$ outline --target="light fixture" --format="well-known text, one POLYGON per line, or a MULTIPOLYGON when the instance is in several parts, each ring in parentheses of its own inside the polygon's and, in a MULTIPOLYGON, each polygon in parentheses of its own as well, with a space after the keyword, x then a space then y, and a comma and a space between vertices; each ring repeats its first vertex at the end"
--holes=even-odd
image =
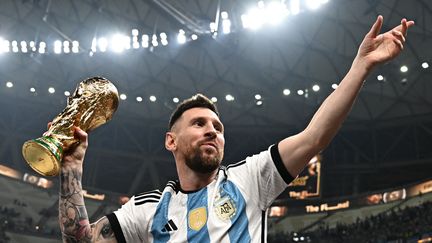
POLYGON ((197 40, 198 38, 199 37, 195 34, 192 34, 191 37, 192 40, 197 40))
POLYGON ((56 40, 54 43, 54 53, 59 54, 62 52, 62 42, 60 40, 56 40))
POLYGON ((70 92, 68 91, 64 91, 64 95, 68 97, 70 96, 70 92))
POLYGON ((79 51, 79 42, 77 41, 73 41, 72 44, 72 52, 74 53, 78 53, 79 51))
POLYGON ((219 100, 215 97, 212 97, 211 100, 214 104, 215 103, 219 100))
POLYGON ((404 73, 408 71, 408 67, 406 65, 402 65, 404 66, 401 66, 400 71, 404 73))
POLYGON ((185 31, 182 29, 180 29, 178 34, 177 36, 177 40, 179 44, 184 44, 186 41, 185 31))
POLYGON ((222 32, 225 34, 229 34, 231 31, 231 22, 228 17, 228 13, 226 11, 222 11, 224 12, 221 12, 222 22, 222 32))
POLYGON ((234 101, 235 99, 231 94, 227 94, 225 97, 226 100, 229 101, 234 101))
POLYGON ((297 15, 300 11, 300 0, 291 0, 290 3, 290 11, 293 15, 297 15))
POLYGON ((127 98, 126 94, 120 94, 120 99, 122 100, 126 100, 127 98))
POLYGON ((288 89, 284 89, 283 92, 284 95, 286 96, 290 95, 291 91, 288 89))
POLYGON ((105 52, 106 51, 108 46, 108 42, 106 38, 102 37, 98 39, 97 44, 98 47, 101 52, 105 52))
POLYGON ((256 100, 259 100, 263 97, 259 94, 256 94, 255 97, 256 100))
POLYGON ((55 93, 55 89, 53 87, 49 87, 48 90, 48 92, 52 94, 55 93))
POLYGON ((263 101, 261 100, 257 100, 256 103, 257 106, 261 106, 263 103, 263 101))
POLYGON ((30 92, 34 93, 36 91, 34 87, 31 87, 30 90, 30 92))
POLYGON ((426 69, 430 67, 429 66, 428 62, 423 62, 422 64, 422 68, 426 69))
POLYGON ((164 32, 162 32, 161 34, 160 32, 161 44, 164 46, 168 45, 168 43, 167 34, 164 32))
POLYGON ((152 45, 153 47, 157 47, 158 46, 157 35, 155 34, 153 34, 152 39, 152 45))
POLYGON ((179 102, 179 98, 175 97, 174 96, 173 101, 174 103, 178 103, 179 102))
POLYGON ((315 85, 314 84, 312 88, 314 92, 318 92, 320 90, 320 86, 316 84, 315 85))
POLYGON ((13 87, 13 83, 9 81, 7 82, 6 83, 6 87, 11 88, 13 87))
POLYGON ((142 39, 141 44, 143 48, 148 48, 149 46, 149 36, 147 34, 143 34, 142 37, 142 39))
POLYGON ((143 101, 142 97, 138 96, 137 98, 136 96, 136 101, 138 102, 142 102, 143 101))
POLYGON ((334 90, 338 88, 338 84, 334 84, 336 83, 332 84, 332 86, 331 86, 334 90))
POLYGON ((385 78, 381 75, 378 75, 377 78, 378 81, 383 81, 384 79, 385 78))
POLYGON ((297 90, 297 94, 300 95, 304 95, 304 91, 302 90, 297 90))
POLYGON ((156 96, 152 95, 149 97, 149 99, 151 102, 155 102, 157 100, 156 96))

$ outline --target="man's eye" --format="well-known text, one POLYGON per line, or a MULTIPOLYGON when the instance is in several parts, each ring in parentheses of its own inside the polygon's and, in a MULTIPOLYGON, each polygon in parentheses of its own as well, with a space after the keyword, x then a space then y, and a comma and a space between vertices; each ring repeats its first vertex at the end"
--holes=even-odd
POLYGON ((194 125, 199 126, 203 126, 203 122, 199 121, 195 121, 194 124, 194 125))

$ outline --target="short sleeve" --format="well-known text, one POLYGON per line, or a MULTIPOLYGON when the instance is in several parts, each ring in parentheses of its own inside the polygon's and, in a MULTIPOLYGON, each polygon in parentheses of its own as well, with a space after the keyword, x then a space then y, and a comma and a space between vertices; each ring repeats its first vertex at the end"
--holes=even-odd
POLYGON ((109 220, 117 240, 119 243, 126 242, 142 242, 145 232, 141 229, 145 229, 148 227, 145 227, 148 222, 141 214, 137 212, 137 208, 135 204, 135 197, 133 197, 119 209, 111 214, 107 215, 108 220, 109 220))
POLYGON ((250 200, 255 200, 261 210, 266 210, 277 197, 287 188, 288 184, 292 182, 294 178, 289 173, 286 169, 283 163, 279 153, 277 144, 276 144, 269 147, 269 149, 258 154, 246 158, 245 160, 227 167, 227 176, 229 180, 233 181, 246 197, 250 200))

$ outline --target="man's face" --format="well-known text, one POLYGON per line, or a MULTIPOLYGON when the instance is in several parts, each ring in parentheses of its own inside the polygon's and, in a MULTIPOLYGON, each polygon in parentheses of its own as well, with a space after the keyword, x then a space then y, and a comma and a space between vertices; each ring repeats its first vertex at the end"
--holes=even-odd
POLYGON ((224 129, 223 125, 216 114, 208 108, 193 108, 184 112, 181 117, 177 120, 172 129, 173 133, 174 133, 177 146, 176 151, 184 157, 186 165, 193 170, 200 173, 210 173, 218 168, 223 158, 224 152, 224 144, 225 142, 223 133, 224 129))

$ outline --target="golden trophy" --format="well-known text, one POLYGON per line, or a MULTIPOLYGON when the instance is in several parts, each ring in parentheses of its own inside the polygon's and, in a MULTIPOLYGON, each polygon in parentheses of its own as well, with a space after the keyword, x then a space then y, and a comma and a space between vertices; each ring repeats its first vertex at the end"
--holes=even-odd
POLYGON ((55 176, 59 174, 64 151, 78 143, 78 139, 74 138, 74 126, 78 127, 87 132, 93 130, 111 119, 119 104, 119 98, 117 88, 108 80, 101 77, 93 77, 80 82, 77 87, 72 96, 68 98, 67 106, 53 121, 47 132, 44 133, 42 137, 24 142, 22 149, 22 153, 25 159, 32 169, 44 176, 55 176))

